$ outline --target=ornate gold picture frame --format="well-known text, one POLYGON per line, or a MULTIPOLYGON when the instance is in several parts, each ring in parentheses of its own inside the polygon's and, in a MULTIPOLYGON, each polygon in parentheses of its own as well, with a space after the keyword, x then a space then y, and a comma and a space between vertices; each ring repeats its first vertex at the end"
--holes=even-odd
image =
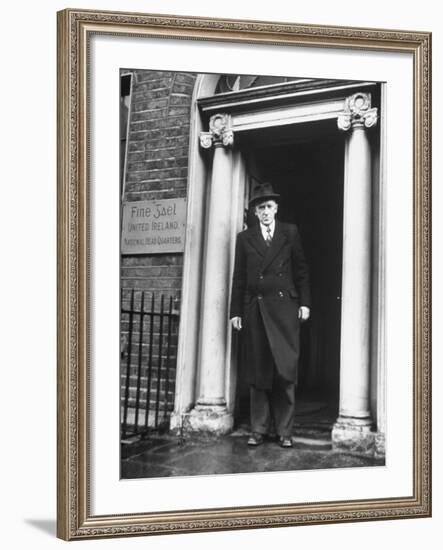
MULTIPOLYGON (((424 517, 431 516, 431 152, 431 33, 425 32, 319 26, 277 22, 223 20, 189 17, 67 9, 58 13, 58 250, 58 513, 58 536, 64 540, 238 529, 424 517), (93 354, 95 319, 92 310, 91 262, 95 261, 91 240, 98 204, 92 204, 92 182, 91 150, 96 144, 91 141, 91 86, 96 68, 91 62, 92 39, 97 36, 140 41, 147 39, 159 42, 178 39, 198 43, 202 51, 213 44, 226 45, 244 44, 254 47, 309 48, 320 52, 344 51, 359 55, 377 52, 381 55, 404 54, 410 58, 412 70, 411 119, 412 137, 411 153, 412 183, 405 193, 410 197, 411 233, 402 236, 401 245, 409 249, 412 290, 405 300, 412 313, 411 332, 405 336, 410 342, 410 369, 404 367, 411 387, 411 457, 408 475, 410 491, 403 495, 336 499, 318 498, 280 501, 263 496, 263 500, 246 505, 230 505, 165 507, 160 503, 157 507, 155 493, 151 494, 149 510, 96 512, 93 505, 95 497, 92 484, 98 465, 91 458, 91 442, 95 437, 96 423, 91 420, 93 354)), ((346 126, 351 116, 350 112, 341 116, 341 124, 346 126)), ((205 108, 212 109, 209 100, 205 108)))

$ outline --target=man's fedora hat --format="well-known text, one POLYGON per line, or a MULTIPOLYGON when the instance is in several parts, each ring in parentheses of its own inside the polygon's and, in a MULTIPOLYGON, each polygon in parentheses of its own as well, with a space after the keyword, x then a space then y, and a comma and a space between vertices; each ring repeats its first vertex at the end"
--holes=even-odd
POLYGON ((275 193, 270 183, 266 182, 258 186, 253 189, 251 197, 249 201, 249 206, 250 208, 261 202, 269 200, 273 200, 278 201, 281 195, 275 193))

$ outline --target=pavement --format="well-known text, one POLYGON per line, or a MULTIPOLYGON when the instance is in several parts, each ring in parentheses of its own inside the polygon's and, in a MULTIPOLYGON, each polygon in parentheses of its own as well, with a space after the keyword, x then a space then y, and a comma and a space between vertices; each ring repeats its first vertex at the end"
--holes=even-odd
POLYGON ((308 410, 299 411, 293 437, 294 448, 284 449, 279 446, 275 436, 266 438, 264 444, 257 447, 248 447, 247 440, 250 433, 247 424, 240 425, 231 434, 219 437, 204 435, 173 435, 169 433, 153 433, 144 439, 136 438, 123 442, 121 449, 121 478, 124 479, 243 473, 360 467, 385 466, 384 458, 343 451, 333 450, 331 440, 331 430, 335 413, 320 405, 316 407, 310 403, 308 410))

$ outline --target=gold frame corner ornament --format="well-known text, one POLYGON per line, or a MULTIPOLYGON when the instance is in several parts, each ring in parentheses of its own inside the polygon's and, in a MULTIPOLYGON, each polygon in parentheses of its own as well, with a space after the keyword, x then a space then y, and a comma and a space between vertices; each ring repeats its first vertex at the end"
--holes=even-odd
POLYGON ((57 344, 58 464, 57 535, 66 540, 120 536, 176 533, 404 518, 431 516, 431 157, 431 33, 395 30, 308 25, 280 22, 204 18, 198 17, 67 9, 57 13, 58 37, 57 81, 58 134, 57 177, 58 333, 57 344), (401 498, 233 508, 96 516, 90 515, 88 476, 88 319, 88 223, 87 52, 88 41, 93 33, 240 42, 373 50, 411 53, 414 61, 414 170, 413 209, 414 217, 413 268, 414 286, 413 299, 414 325, 414 431, 413 496, 401 498))

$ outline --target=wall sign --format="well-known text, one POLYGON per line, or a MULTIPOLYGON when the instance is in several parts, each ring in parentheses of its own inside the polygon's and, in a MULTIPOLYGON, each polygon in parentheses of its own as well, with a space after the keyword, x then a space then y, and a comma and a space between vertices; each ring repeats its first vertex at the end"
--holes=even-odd
POLYGON ((121 254, 147 254, 183 252, 186 218, 186 198, 181 198, 169 199, 128 202, 123 203, 121 249, 121 254))

